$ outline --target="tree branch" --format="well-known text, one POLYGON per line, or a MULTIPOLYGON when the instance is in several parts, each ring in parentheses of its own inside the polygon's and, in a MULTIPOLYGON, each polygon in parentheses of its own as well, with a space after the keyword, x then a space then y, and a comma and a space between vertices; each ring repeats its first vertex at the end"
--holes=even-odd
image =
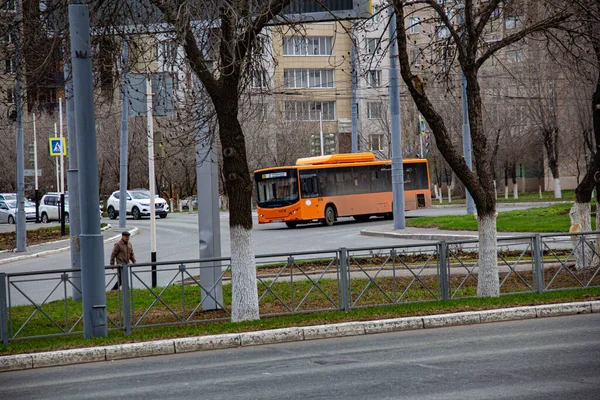
POLYGON ((520 40, 533 33, 543 31, 552 28, 556 28, 560 23, 565 21, 573 15, 572 13, 559 13, 550 18, 532 25, 533 26, 523 29, 496 42, 491 46, 488 49, 480 58, 476 60, 475 65, 476 70, 478 70, 488 58, 501 49, 519 41, 520 40))

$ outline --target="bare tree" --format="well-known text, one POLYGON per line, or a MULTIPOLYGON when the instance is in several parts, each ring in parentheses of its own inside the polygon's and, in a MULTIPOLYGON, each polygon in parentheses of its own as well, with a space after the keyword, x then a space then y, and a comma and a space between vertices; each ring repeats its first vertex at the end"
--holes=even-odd
MULTIPOLYGON (((421 113, 427 121, 435 136, 438 148, 450 166, 472 195, 476 205, 479 230, 479 255, 478 296, 499 296, 499 281, 497 259, 496 203, 493 186, 493 167, 490 163, 490 152, 487 138, 483 128, 482 100, 481 89, 478 77, 479 71, 486 60, 505 47, 517 43, 525 37, 557 27, 572 15, 561 6, 545 3, 546 9, 544 15, 540 17, 540 13, 530 13, 522 23, 523 27, 497 41, 486 45, 483 36, 487 24, 495 15, 494 11, 504 2, 494 0, 483 3, 469 1, 444 4, 434 0, 410 1, 394 0, 393 4, 396 12, 397 32, 401 75, 421 113), (409 58, 405 20, 406 10, 417 4, 422 5, 431 9, 438 18, 442 27, 448 31, 447 46, 455 50, 456 59, 466 77, 468 102, 469 120, 472 138, 475 172, 471 171, 456 146, 452 142, 445 121, 428 96, 428 91, 421 77, 413 72, 409 58), (461 16, 462 24, 457 24, 457 15, 461 16)), ((526 4, 532 6, 531 2, 512 1, 511 6, 523 5, 523 13, 526 4)))

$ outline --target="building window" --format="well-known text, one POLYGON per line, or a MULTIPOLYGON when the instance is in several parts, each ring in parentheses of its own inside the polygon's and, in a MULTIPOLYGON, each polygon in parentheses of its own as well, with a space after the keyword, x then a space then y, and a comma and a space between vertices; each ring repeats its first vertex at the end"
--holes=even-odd
POLYGON ((522 18, 521 16, 509 16, 505 18, 505 28, 508 29, 513 29, 521 27, 523 25, 522 18))
POLYGON ((284 84, 286 88, 323 88, 334 87, 334 70, 292 69, 284 69, 284 84))
POLYGON ((411 48, 410 51, 410 60, 413 66, 420 66, 422 62, 421 61, 421 50, 418 48, 411 48))
POLYGON ((12 104, 14 104, 16 100, 16 96, 15 89, 13 88, 7 88, 6 91, 6 99, 7 103, 12 104))
POLYGON ((377 53, 380 49, 380 42, 379 38, 367 38, 366 41, 366 52, 371 55, 373 55, 377 53))
POLYGON ((168 39, 162 40, 157 42, 156 53, 156 57, 157 61, 161 61, 165 63, 170 61, 171 63, 176 59, 177 51, 177 43, 173 40, 168 39))
POLYGON ((12 58, 7 58, 5 61, 5 72, 6 74, 10 74, 15 73, 15 63, 14 58, 10 57, 12 58))
POLYGON ((525 50, 523 49, 517 49, 515 50, 508 50, 506 54, 507 56, 507 62, 512 63, 516 63, 523 62, 525 59, 525 50))
POLYGON ((335 102, 323 102, 307 101, 303 102, 299 101, 286 101, 284 105, 285 111, 285 119, 289 121, 319 121, 322 113, 322 117, 323 121, 335 121, 335 102))
POLYGON ((417 17, 412 17, 408 19, 409 33, 410 34, 416 34, 420 33, 420 19, 417 17))
POLYGON ((268 82, 269 82, 268 78, 267 71, 263 70, 255 70, 252 74, 252 87, 255 88, 264 88, 268 87, 268 82))
POLYGON ((376 87, 381 86, 381 70, 371 70, 367 71, 367 82, 368 86, 372 87, 376 87))
POLYGON ((369 150, 376 151, 382 151, 384 148, 384 135, 380 134, 376 134, 372 135, 369 135, 369 150))
POLYGON ((382 103, 378 102, 367 102, 367 118, 370 119, 380 119, 382 116, 382 103))
POLYGON ((332 52, 332 37, 325 36, 313 37, 287 36, 283 38, 283 55, 290 56, 304 56, 308 55, 313 56, 329 56, 332 52))

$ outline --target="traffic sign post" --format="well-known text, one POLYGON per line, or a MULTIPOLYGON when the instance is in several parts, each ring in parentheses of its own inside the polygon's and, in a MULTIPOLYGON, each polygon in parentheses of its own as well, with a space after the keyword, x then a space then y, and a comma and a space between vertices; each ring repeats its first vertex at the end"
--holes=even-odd
POLYGON ((63 156, 67 155, 66 148, 66 138, 61 138, 55 137, 53 138, 49 138, 49 152, 50 156, 63 156))

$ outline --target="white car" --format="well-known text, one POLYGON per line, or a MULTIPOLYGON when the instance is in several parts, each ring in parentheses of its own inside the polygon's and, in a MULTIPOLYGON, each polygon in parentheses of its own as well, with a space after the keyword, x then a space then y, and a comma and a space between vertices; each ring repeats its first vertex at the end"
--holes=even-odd
MULTIPOLYGON (((127 206, 126 215, 132 215, 134 219, 141 219, 142 216, 150 216, 150 191, 139 189, 127 191, 127 206)), ((116 219, 119 214, 120 191, 115 191, 110 196, 107 203, 107 211, 110 219, 116 219)), ((165 199, 156 196, 155 201, 155 214, 162 218, 166 218, 169 211, 169 207, 165 199)))
MULTIPOLYGON (((16 220, 17 203, 16 200, 0 200, 0 223, 14 224, 16 220)), ((32 221, 36 219, 36 214, 35 205, 29 201, 25 201, 24 205, 24 209, 26 216, 26 221, 32 221)))
MULTIPOLYGON (((42 223, 47 223, 51 221, 60 221, 60 193, 51 192, 44 195, 40 201, 39 211, 42 223)), ((68 203, 68 196, 69 195, 65 194, 65 203, 64 207, 65 211, 65 222, 68 223, 69 222, 68 203)))

